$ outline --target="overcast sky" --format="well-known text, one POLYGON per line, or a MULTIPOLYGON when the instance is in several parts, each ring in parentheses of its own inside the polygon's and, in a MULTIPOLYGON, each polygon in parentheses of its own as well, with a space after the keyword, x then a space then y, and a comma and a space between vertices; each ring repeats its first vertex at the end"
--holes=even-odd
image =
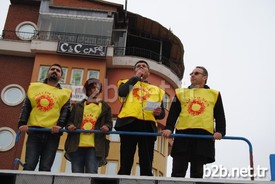
MULTIPOLYGON (((189 74, 195 66, 200 65, 205 66, 209 71, 208 85, 212 88, 220 91, 223 99, 227 122, 227 136, 233 136, 244 137, 251 141, 253 147, 254 165, 256 173, 258 167, 270 169, 269 155, 275 152, 275 123, 273 114, 275 111, 275 86, 274 82, 275 58, 275 0, 168 0, 128 0, 128 11, 139 14, 143 16, 156 21, 172 31, 182 42, 185 50, 184 59, 184 63, 186 68, 183 80, 183 87, 187 87, 190 84, 189 79, 189 74)), ((249 165, 249 156, 248 145, 244 141, 228 140, 222 140, 216 143, 216 166, 220 165, 227 169, 236 168, 247 168, 249 165)), ((9 0, 1 0, 0 23, 2 29, 6 16, 9 0)), ((111 0, 120 4, 124 4, 126 0, 111 0)), ((269 173, 263 180, 270 180, 270 173, 269 173)), ((170 175, 171 165, 168 168, 168 175, 170 175)))

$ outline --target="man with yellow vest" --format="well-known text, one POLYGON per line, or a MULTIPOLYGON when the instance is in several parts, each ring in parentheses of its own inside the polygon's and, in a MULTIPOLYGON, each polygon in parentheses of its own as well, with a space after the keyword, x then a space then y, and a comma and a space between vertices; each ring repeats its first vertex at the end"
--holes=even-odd
MULTIPOLYGON (((124 99, 121 109, 116 122, 115 129, 119 131, 146 132, 157 132, 157 119, 164 119, 165 113, 162 102, 165 92, 160 88, 149 83, 147 79, 150 74, 149 70, 149 66, 146 61, 140 60, 134 66, 134 76, 129 79, 118 81, 118 96, 124 99), (154 104, 156 108, 147 108, 149 103, 154 104)), ((153 176, 152 171, 152 164, 153 160, 155 136, 133 135, 128 135, 120 134, 120 168, 118 172, 119 175, 130 175, 134 159, 134 155, 136 151, 136 147, 138 144, 138 150, 140 169, 140 175, 153 176)))
POLYGON ((168 138, 175 129, 175 134, 190 134, 209 135, 213 135, 213 139, 201 138, 174 137, 174 141, 172 146, 171 155, 173 158, 172 177, 185 177, 189 161, 191 165, 190 172, 190 178, 203 178, 203 168, 204 164, 215 162, 215 140, 220 140, 226 134, 226 122, 222 100, 220 92, 209 88, 206 84, 208 76, 207 70, 203 66, 198 66, 190 73, 191 79, 190 78, 191 84, 188 88, 182 88, 176 89, 176 94, 170 109, 165 128, 162 132, 163 136, 168 138))
POLYGON ((31 83, 28 89, 26 97, 22 106, 21 112, 20 114, 18 127, 21 132, 28 132, 28 138, 26 144, 26 152, 25 159, 24 170, 35 170, 35 169, 39 161, 39 171, 50 171, 53 164, 58 147, 61 133, 60 134, 60 129, 65 126, 67 117, 70 110, 70 103, 71 91, 70 89, 62 88, 59 82, 63 74, 62 67, 58 64, 52 64, 47 73, 47 77, 43 83, 39 82, 35 82, 31 83), (38 128, 47 128, 51 129, 51 132, 37 131, 28 131, 29 127, 38 128))

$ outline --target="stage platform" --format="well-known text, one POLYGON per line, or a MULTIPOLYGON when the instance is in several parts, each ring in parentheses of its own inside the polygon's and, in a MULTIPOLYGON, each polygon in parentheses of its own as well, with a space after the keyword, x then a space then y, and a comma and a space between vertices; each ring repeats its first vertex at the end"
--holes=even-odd
POLYGON ((3 184, 270 184, 275 184, 275 182, 267 181, 259 181, 255 180, 255 181, 248 180, 218 179, 204 179, 182 178, 161 177, 135 176, 114 175, 110 176, 109 175, 89 174, 63 173, 43 172, 28 171, 14 170, 0 170, 0 183, 3 184))

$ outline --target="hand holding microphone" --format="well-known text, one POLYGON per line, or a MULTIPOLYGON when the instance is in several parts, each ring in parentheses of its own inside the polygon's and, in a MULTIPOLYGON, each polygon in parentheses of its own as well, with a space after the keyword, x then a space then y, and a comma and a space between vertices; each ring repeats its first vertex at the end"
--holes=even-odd
POLYGON ((144 81, 142 80, 146 79, 147 75, 146 73, 146 69, 142 68, 144 67, 138 67, 140 68, 136 68, 135 71, 135 76, 139 78, 140 81, 144 81))
POLYGON ((136 74, 140 79, 141 80, 143 80, 144 74, 143 70, 141 69, 139 69, 136 74))
POLYGON ((140 79, 143 80, 143 74, 141 74, 140 79))

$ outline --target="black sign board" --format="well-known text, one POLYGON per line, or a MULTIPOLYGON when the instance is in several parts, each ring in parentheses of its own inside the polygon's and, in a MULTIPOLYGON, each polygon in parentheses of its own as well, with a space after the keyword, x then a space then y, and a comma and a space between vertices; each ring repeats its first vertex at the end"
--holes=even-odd
POLYGON ((78 43, 60 42, 58 44, 57 51, 58 53, 71 54, 75 55, 75 54, 79 55, 92 56, 101 57, 105 57, 107 52, 107 47, 105 46, 91 45, 78 43))

